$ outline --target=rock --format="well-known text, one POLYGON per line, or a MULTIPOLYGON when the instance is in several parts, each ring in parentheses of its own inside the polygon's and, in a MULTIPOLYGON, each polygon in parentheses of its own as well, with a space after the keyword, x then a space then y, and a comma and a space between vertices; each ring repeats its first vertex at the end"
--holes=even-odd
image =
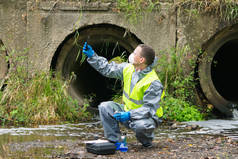
POLYGON ((196 130, 200 127, 198 125, 194 124, 193 125, 189 125, 184 128, 187 130, 191 130, 189 131, 193 130, 196 130))
POLYGON ((190 127, 192 127, 192 130, 196 130, 200 127, 198 125, 194 124, 190 127))
POLYGON ((173 125, 172 123, 171 129, 177 129, 178 127, 178 123, 174 123, 173 125))

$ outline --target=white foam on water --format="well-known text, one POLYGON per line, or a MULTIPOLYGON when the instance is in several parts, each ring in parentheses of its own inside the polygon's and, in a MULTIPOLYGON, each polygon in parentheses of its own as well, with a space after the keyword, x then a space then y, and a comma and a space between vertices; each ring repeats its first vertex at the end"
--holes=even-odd
POLYGON ((234 120, 238 120, 238 110, 237 109, 233 109, 233 118, 234 120))

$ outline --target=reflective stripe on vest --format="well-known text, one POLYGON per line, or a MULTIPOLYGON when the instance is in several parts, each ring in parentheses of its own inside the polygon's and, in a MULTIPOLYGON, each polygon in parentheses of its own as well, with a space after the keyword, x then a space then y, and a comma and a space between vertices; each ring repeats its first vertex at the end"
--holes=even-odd
MULTIPOLYGON (((140 107, 144 104, 143 101, 143 97, 145 92, 149 87, 151 83, 155 80, 159 80, 159 79, 155 71, 156 70, 153 70, 140 80, 134 87, 131 93, 130 92, 130 87, 132 76, 132 75, 135 70, 133 65, 130 64, 124 68, 123 73, 124 88, 123 93, 123 101, 125 105, 125 111, 128 111, 132 109, 136 109, 140 107)), ((156 112, 156 114, 158 117, 162 117, 163 113, 163 111, 162 107, 159 107, 156 112)), ((161 98, 161 100, 164 95, 164 93, 163 91, 161 98)))

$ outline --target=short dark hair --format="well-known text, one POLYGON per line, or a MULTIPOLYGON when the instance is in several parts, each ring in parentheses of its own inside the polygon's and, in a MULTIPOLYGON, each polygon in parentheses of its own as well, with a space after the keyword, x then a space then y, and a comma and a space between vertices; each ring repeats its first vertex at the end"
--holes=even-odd
POLYGON ((138 47, 139 45, 142 49, 141 54, 141 56, 145 58, 146 62, 144 62, 148 65, 147 66, 151 65, 154 61, 155 57, 155 51, 152 49, 153 48, 145 44, 139 44, 138 47))

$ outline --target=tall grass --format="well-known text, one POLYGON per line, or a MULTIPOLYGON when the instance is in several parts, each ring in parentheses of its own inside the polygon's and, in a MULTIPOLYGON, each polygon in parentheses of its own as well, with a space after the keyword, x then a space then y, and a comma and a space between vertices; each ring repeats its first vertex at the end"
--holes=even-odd
POLYGON ((164 51, 160 53, 159 63, 156 69, 161 80, 164 86, 164 90, 166 93, 165 97, 162 99, 161 104, 164 110, 164 119, 167 120, 183 121, 200 120, 204 120, 208 116, 211 111, 209 108, 198 106, 196 105, 196 101, 195 97, 196 93, 196 80, 194 75, 195 71, 196 63, 196 56, 194 56, 192 51, 189 47, 185 46, 182 48, 175 48, 168 51, 164 51))
POLYGON ((90 114, 86 110, 86 104, 82 107, 79 106, 77 101, 72 99, 66 92, 68 86, 68 82, 64 82, 57 77, 52 78, 52 73, 40 72, 35 74, 32 78, 23 80, 25 79, 20 78, 15 75, 10 76, 7 82, 7 87, 0 95, 1 96, 0 109, 1 124, 12 124, 16 125, 20 124, 22 125, 37 124, 49 124, 62 122, 66 121, 71 122, 75 122, 81 120, 89 120, 90 114))
MULTIPOLYGON (((67 93, 67 89, 70 81, 62 81, 59 75, 54 75, 50 72, 42 72, 44 71, 35 72, 34 75, 29 75, 25 67, 20 65, 14 65, 14 62, 12 62, 12 68, 8 75, 6 82, 6 88, 0 92, 0 119, 1 125, 19 125, 50 124, 64 122, 74 122, 82 120, 86 120, 90 119, 90 115, 87 111, 87 103, 84 104, 84 106, 79 106, 77 101, 72 99, 67 93)), ((16 59, 24 59, 23 57, 21 58, 13 58, 16 59)))
POLYGON ((117 8, 118 12, 123 12, 123 14, 128 21, 132 24, 136 24, 142 20, 142 18, 143 14, 147 12, 147 13, 152 11, 153 9, 158 8, 159 1, 145 0, 130 0, 132 1, 124 0, 117 0, 117 8))
POLYGON ((179 13, 182 11, 183 11, 189 15, 185 17, 188 19, 192 18, 190 17, 195 17, 204 13, 209 14, 214 14, 222 20, 225 21, 237 21, 238 13, 238 5, 236 0, 180 0, 176 1, 175 5, 178 9, 179 13))
POLYGON ((194 96, 195 85, 194 78, 194 72, 196 57, 192 55, 190 48, 187 46, 182 47, 184 48, 173 48, 167 51, 162 51, 160 54, 159 60, 158 64, 156 68, 157 72, 159 72, 159 76, 161 80, 163 83, 165 92, 166 92, 178 98, 180 98, 186 100, 191 100, 194 96))
POLYGON ((151 0, 116 0, 117 4, 117 12, 122 12, 123 14, 130 23, 135 24, 136 24, 142 20, 143 14, 151 12, 154 10, 156 10, 160 11, 161 9, 160 7, 161 3, 165 3, 167 2, 172 4, 174 5, 170 7, 176 7, 179 15, 181 12, 185 13, 185 18, 189 20, 190 20, 191 17, 195 17, 204 13, 209 14, 214 14, 222 20, 227 21, 236 21, 238 16, 238 5, 236 0, 178 0, 174 1, 168 0, 161 1, 151 0))

